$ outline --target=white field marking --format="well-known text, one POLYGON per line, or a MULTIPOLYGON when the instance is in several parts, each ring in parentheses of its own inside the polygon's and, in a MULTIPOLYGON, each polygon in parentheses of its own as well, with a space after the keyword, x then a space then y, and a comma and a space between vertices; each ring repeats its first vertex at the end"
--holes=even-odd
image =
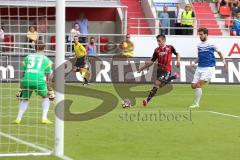
MULTIPOLYGON (((144 110, 144 108, 136 110, 132 110, 132 108, 126 108, 121 111, 117 112, 108 112, 112 114, 126 113, 123 111, 129 111, 127 110, 132 111, 133 111, 145 113, 155 113, 159 111, 165 113, 163 112, 168 112, 170 113, 175 112, 173 113, 177 112, 181 112, 180 113, 182 112, 184 113, 186 112, 190 112, 190 110, 171 110, 173 111, 165 110, 155 110, 147 111, 149 110, 144 110)), ((209 112, 207 111, 203 111, 191 110, 191 112, 195 112, 195 113, 197 112, 201 113, 202 112, 209 112)), ((70 113, 78 114, 87 113, 85 112, 72 112, 70 113)), ((92 112, 92 114, 101 113, 107 113, 105 112, 92 112)), ((133 112, 128 112, 131 113, 133 112)))
MULTIPOLYGON (((207 95, 212 96, 216 96, 220 95, 225 96, 240 96, 236 94, 217 94, 213 93, 209 93, 207 94, 203 94, 203 96, 209 96, 207 95)), ((175 95, 180 96, 178 95, 185 96, 193 96, 194 94, 195 93, 189 94, 180 94, 182 93, 176 94, 172 94, 170 93, 165 95, 169 95, 174 96, 175 95)), ((163 95, 164 95, 164 94, 163 93, 163 95)))
POLYGON ((0 154, 0 157, 9 157, 24 156, 47 156, 52 155, 52 152, 44 153, 46 152, 41 152, 37 153, 14 153, 10 154, 12 153, 6 154, 0 154))
MULTIPOLYGON (((151 113, 154 112, 152 113, 160 111, 161 112, 190 112, 190 110, 171 110, 173 111, 166 110, 162 110, 158 109, 160 110, 154 110, 150 111, 144 110, 134 110, 137 111, 141 112, 146 113, 144 112, 149 113, 151 113)), ((203 111, 191 110, 191 112, 206 112, 208 111, 203 111)), ((120 113, 122 113, 121 111, 120 113)))
POLYGON ((63 156, 56 156, 59 158, 65 160, 73 160, 73 159, 65 155, 63 156))
MULTIPOLYGON (((49 156, 53 154, 50 152, 48 153, 20 153, 6 154, 0 154, 0 157, 9 157, 24 156, 49 156)), ((65 156, 56 156, 59 158, 65 160, 73 160, 73 159, 69 157, 64 155, 65 156)))
MULTIPOLYGON (((166 110, 150 110, 152 111, 144 110, 140 110, 142 109, 136 110, 131 110, 131 108, 128 110, 132 111, 144 113, 154 113, 158 112, 167 113, 165 112, 174 113, 178 112, 182 113, 181 112, 185 113, 186 112, 190 112, 190 110, 170 110, 172 111, 166 110)), ((192 109, 191 112, 194 113, 208 113, 215 114, 223 116, 238 118, 240 119, 240 116, 233 115, 219 112, 212 111, 206 110, 196 110, 192 109)), ((110 114, 116 114, 125 113, 124 111, 128 111, 127 107, 126 109, 123 110, 123 111, 117 112, 113 112, 110 114)), ((73 112, 71 113, 77 114, 86 113, 84 112, 73 112)), ((106 113, 104 112, 93 112, 93 114, 98 113, 106 113)), ((128 112, 131 113, 133 112, 128 112)))
MULTIPOLYGON (((8 134, 1 132, 0 131, 0 136, 8 138, 22 144, 29 146, 33 148, 35 148, 43 152, 45 152, 45 154, 52 154, 52 151, 49 150, 40 146, 34 144, 20 139, 8 134)), ((34 153, 30 153, 28 154, 32 154, 34 153)), ((1 157, 1 153, 0 155, 1 157)))
POLYGON ((206 112, 219 115, 224 116, 236 118, 240 119, 240 116, 229 114, 219 112, 211 111, 206 111, 206 112))
MULTIPOLYGON (((20 139, 10 135, 6 134, 2 132, 0 132, 0 136, 2 136, 8 138, 12 140, 14 140, 22 144, 23 144, 27 145, 33 148, 39 149, 40 150, 44 152, 28 153, 21 153, 5 154, 0 154, 0 157, 4 157, 21 156, 48 156, 53 154, 53 152, 47 149, 31 143, 20 139)), ((71 160, 73 159, 65 155, 64 156, 60 156, 58 157, 64 160, 71 160)))

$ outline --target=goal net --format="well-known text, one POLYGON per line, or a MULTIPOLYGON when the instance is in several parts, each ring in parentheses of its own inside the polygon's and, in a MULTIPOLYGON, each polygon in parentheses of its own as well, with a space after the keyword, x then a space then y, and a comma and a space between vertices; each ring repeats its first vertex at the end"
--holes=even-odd
POLYGON ((53 1, 45 0, 0 0, 0 28, 1 26, 0 35, 0 156, 14 156, 37 155, 48 155, 52 154, 54 147, 54 129, 55 125, 54 121, 54 105, 51 103, 48 114, 48 119, 54 123, 52 124, 42 124, 42 98, 34 92, 31 97, 27 108, 19 125, 15 122, 18 112, 20 101, 16 99, 16 94, 19 88, 19 83, 21 80, 21 67, 23 59, 28 55, 32 54, 36 54, 34 49, 36 40, 42 40, 46 43, 45 53, 54 63, 55 55, 55 44, 56 40, 55 35, 56 31, 55 26, 56 21, 55 16, 56 9, 53 5, 53 1))

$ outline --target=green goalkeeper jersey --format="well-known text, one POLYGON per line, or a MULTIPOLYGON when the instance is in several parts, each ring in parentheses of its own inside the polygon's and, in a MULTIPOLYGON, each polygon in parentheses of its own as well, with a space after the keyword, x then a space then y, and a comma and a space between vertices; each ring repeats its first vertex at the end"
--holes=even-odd
POLYGON ((24 72, 24 76, 22 80, 23 85, 32 86, 36 86, 47 83, 46 82, 45 79, 45 74, 48 73, 52 73, 52 61, 42 53, 34 53, 36 54, 31 54, 26 57, 25 58, 22 63, 22 71, 24 72))

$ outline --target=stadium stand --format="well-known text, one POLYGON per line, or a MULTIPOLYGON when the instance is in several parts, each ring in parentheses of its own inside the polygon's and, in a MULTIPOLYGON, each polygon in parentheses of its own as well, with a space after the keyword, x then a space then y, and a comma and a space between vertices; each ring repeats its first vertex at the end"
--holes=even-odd
MULTIPOLYGON (((144 18, 145 16, 139 0, 121 0, 121 4, 127 6, 128 6, 128 20, 127 27, 128 25, 127 32, 130 34, 152 34, 151 30, 148 28, 140 28, 139 30, 135 28, 130 28, 133 27, 138 27, 138 20, 134 19, 129 19, 131 18, 144 18)), ((146 20, 142 19, 141 19, 140 26, 143 27, 149 27, 149 26, 146 20)))
MULTIPOLYGON (((86 7, 84 2, 67 1, 66 14, 67 12, 66 33, 70 30, 74 21, 78 16, 80 12, 84 12, 89 20, 89 37, 94 33, 99 47, 98 53, 108 53, 108 48, 112 43, 118 43, 123 39, 114 37, 114 34, 141 34, 145 35, 158 34, 158 29, 152 29, 155 27, 159 27, 157 22, 159 19, 155 15, 151 16, 145 8, 145 1, 137 0, 105 0, 101 1, 95 0, 89 1, 91 7, 86 7), (119 11, 125 12, 123 10, 127 10, 127 18, 128 16, 126 27, 124 27, 124 18, 120 17, 119 11), (101 34, 113 34, 113 36, 104 36, 101 34), (72 7, 76 5, 81 7, 72 7), (127 6, 127 8, 122 8, 123 6, 127 6), (143 19, 145 18, 149 18, 149 20, 143 19), (103 3, 106 4, 103 8, 103 3)), ((216 17, 216 15, 212 7, 215 3, 203 2, 191 2, 196 15, 197 23, 195 30, 200 27, 205 27, 209 28, 209 35, 228 35, 231 33, 232 21, 231 17, 216 17)), ((21 12, 14 9, 10 10, 12 15, 17 14, 21 17, 20 22, 24 24, 19 31, 25 32, 35 19, 38 14, 37 12, 45 12, 40 6, 38 10, 31 8, 22 7, 21 12), (30 23, 26 23, 25 15, 27 12, 31 13, 30 23)), ((47 49, 54 51, 55 49, 55 24, 55 16, 54 18, 55 10, 50 2, 47 3, 48 9, 46 9, 48 25, 49 26, 47 42, 49 43, 47 49)), ((6 37, 5 44, 6 51, 10 51, 9 48, 23 48, 25 40, 25 35, 19 35, 19 37, 14 36, 13 38, 6 37), (15 46, 8 44, 11 42, 15 42, 16 40, 15 46), (22 43, 17 43, 19 40, 22 43)), ((8 12, 7 8, 1 8, 2 24, 3 22, 7 33, 11 31, 13 33, 18 31, 15 26, 18 22, 18 20, 12 16, 10 25, 6 16, 8 12)), ((69 43, 65 47, 70 51, 69 43)), ((174 30, 174 25, 171 25, 170 30, 174 30)), ((156 12, 156 15, 159 11, 155 10, 152 12, 156 12)), ((173 9, 169 12, 174 14, 173 9)), ((70 42, 67 37, 66 42, 70 42)), ((148 6, 154 6, 152 3, 148 6)), ((125 16, 123 12, 121 16, 125 16)), ((221 16, 220 12, 217 16, 221 16)), ((184 6, 185 2, 181 5, 184 6)))
MULTIPOLYGON (((74 22, 81 12, 84 12, 89 20, 89 33, 88 37, 95 36, 97 42, 100 43, 100 38, 102 34, 109 34, 108 38, 110 42, 119 43, 121 40, 121 34, 126 34, 125 24, 124 13, 120 14, 119 12, 124 12, 125 7, 120 4, 120 0, 99 0, 77 1, 73 1, 67 0, 66 3, 66 42, 69 42, 68 38, 70 29, 71 29, 74 22)), ((6 36, 4 41, 5 45, 4 47, 6 52, 13 50, 16 52, 24 52, 28 51, 28 43, 26 40, 26 35, 24 35, 28 29, 29 26, 33 25, 40 13, 42 13, 46 16, 48 24, 48 29, 46 35, 47 50, 54 54, 55 48, 55 44, 56 40, 55 35, 55 12, 54 3, 51 1, 44 1, 43 5, 47 6, 47 9, 41 6, 37 7, 21 7, 21 9, 13 8, 9 9, 3 6, 0 9, 1 24, 5 27, 6 36), (27 14, 31 14, 31 17, 27 18, 27 14), (16 16, 11 15, 19 15, 20 18, 16 18, 16 16), (21 28, 18 27, 19 22, 21 24, 21 28), (11 14, 10 18, 7 17, 11 14), (14 38, 9 37, 10 35, 14 38)), ((16 1, 11 0, 2 2, 5 4, 12 3, 17 5, 24 6, 24 1, 20 1, 17 4, 16 1)), ((35 6, 36 1, 29 1, 29 5, 35 6)), ((70 51, 70 45, 66 44, 67 51, 70 51)))
POLYGON ((205 27, 209 28, 209 35, 222 35, 222 33, 216 20, 209 4, 210 3, 204 2, 193 2, 193 6, 196 14, 196 18, 198 23, 198 27, 205 27))

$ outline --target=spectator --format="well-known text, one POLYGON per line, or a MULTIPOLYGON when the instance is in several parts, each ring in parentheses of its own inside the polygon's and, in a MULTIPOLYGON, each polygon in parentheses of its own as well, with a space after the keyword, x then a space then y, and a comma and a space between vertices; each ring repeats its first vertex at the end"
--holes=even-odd
POLYGON ((240 3, 233 3, 232 14, 233 17, 236 17, 238 12, 240 12, 240 3))
POLYGON ((81 35, 80 38, 80 43, 87 43, 87 35, 85 34, 88 34, 88 20, 89 19, 85 18, 85 16, 83 12, 81 13, 80 14, 79 19, 77 19, 75 23, 78 23, 80 27, 79 30, 81 35))
POLYGON ((4 28, 2 27, 0 27, 0 51, 2 51, 2 48, 4 40, 4 28))
POLYGON ((231 8, 231 10, 234 6, 234 4, 238 5, 239 1, 240 0, 229 0, 229 5, 231 8))
POLYGON ((219 11, 221 6, 229 6, 228 0, 218 0, 217 3, 218 13, 219 11))
POLYGON ((123 41, 121 48, 122 46, 122 55, 125 57, 133 57, 134 46, 133 42, 130 41, 130 34, 128 34, 126 35, 126 39, 127 40, 123 41))
POLYGON ((177 3, 176 5, 175 16, 176 20, 175 21, 175 28, 176 26, 175 30, 175 34, 177 35, 181 35, 182 33, 181 29, 177 29, 180 27, 181 27, 181 19, 183 10, 180 6, 180 3, 177 3))
MULTIPOLYGON (((80 38, 80 30, 79 32, 80 27, 78 23, 74 23, 74 26, 72 30, 70 31, 71 35, 71 41, 74 45, 74 38, 75 36, 79 38, 80 38)), ((73 50, 73 44, 72 46, 72 52, 73 50)))
POLYGON ((170 26, 170 21, 168 12, 168 8, 165 6, 163 7, 163 11, 164 12, 160 13, 159 19, 160 17, 160 21, 159 26, 161 27, 160 30, 160 34, 164 34, 162 35, 168 34, 168 30, 170 26))
POLYGON ((195 21, 195 14, 191 9, 190 3, 189 5, 188 3, 185 7, 185 9, 182 14, 181 22, 181 26, 185 28, 183 29, 182 30, 182 34, 185 35, 193 35, 193 29, 195 21))
POLYGON ((97 52, 97 47, 95 43, 95 38, 94 37, 90 37, 90 43, 87 44, 85 48, 86 48, 87 55, 90 56, 95 56, 97 52))
POLYGON ((36 31, 35 30, 34 26, 30 26, 29 29, 29 31, 27 33, 28 42, 32 44, 29 45, 29 48, 35 48, 35 43, 37 42, 38 38, 38 32, 36 31))
POLYGON ((233 23, 233 29, 232 27, 233 31, 233 35, 236 36, 240 36, 240 13, 239 11, 236 18, 234 18, 233 23))
POLYGON ((74 38, 75 36, 80 37, 80 30, 79 32, 80 27, 78 23, 75 23, 73 29, 70 31, 71 35, 71 41, 74 42, 74 38))

